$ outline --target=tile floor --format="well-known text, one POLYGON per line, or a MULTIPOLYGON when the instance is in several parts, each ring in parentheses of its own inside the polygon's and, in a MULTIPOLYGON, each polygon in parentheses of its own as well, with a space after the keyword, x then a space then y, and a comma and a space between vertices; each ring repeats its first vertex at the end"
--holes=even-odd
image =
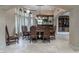
POLYGON ((54 40, 50 40, 52 41, 49 43, 43 43, 42 41, 34 42, 36 43, 32 42, 34 43, 29 43, 29 40, 24 39, 23 41, 20 37, 19 44, 16 43, 9 46, 7 46, 3 49, 0 49, 0 52, 3 53, 71 53, 75 52, 69 45, 69 43, 68 38, 64 38, 64 36, 56 36, 58 37, 54 40))

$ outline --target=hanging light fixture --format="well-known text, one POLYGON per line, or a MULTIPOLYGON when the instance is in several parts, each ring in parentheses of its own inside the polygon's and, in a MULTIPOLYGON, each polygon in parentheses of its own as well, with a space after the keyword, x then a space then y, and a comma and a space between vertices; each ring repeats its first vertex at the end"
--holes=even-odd
POLYGON ((28 15, 30 12, 30 10, 27 10, 28 15))
POLYGON ((18 10, 22 12, 22 9, 21 8, 18 10))

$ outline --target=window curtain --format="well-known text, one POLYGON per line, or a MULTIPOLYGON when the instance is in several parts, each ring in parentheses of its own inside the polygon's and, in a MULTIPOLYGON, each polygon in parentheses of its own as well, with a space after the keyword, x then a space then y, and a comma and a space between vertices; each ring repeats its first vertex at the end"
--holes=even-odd
POLYGON ((15 24, 16 30, 15 28, 16 32, 17 34, 18 32, 18 34, 22 32, 21 26, 22 28, 23 24, 25 27, 26 25, 29 32, 30 30, 30 26, 34 25, 30 23, 33 23, 33 20, 30 14, 26 13, 23 12, 25 11, 21 11, 17 10, 17 13, 15 15, 15 24))

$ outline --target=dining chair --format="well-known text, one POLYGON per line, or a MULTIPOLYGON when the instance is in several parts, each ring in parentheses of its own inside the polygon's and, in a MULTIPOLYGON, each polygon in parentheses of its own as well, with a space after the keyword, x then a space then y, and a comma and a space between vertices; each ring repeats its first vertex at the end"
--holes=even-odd
POLYGON ((8 28, 6 24, 5 29, 5 34, 6 44, 7 46, 14 42, 20 43, 19 42, 19 38, 17 34, 13 35, 14 36, 9 35, 8 28))
POLYGON ((47 41, 50 42, 50 32, 48 28, 47 27, 44 31, 43 40, 43 42, 47 41))
POLYGON ((29 32, 27 30, 27 26, 22 26, 22 35, 23 39, 26 37, 28 37, 29 40, 29 32))
POLYGON ((30 35, 31 39, 30 37, 30 42, 35 40, 36 41, 37 41, 37 37, 36 26, 31 26, 30 29, 30 35))

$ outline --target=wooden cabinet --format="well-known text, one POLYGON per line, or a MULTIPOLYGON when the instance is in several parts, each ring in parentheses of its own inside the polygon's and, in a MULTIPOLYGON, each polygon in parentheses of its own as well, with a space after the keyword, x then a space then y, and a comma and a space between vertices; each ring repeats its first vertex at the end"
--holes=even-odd
POLYGON ((44 25, 48 25, 46 24, 51 25, 55 24, 54 23, 54 15, 37 15, 38 18, 40 17, 41 18, 36 20, 38 21, 36 22, 40 21, 41 23, 39 24, 44 25))

